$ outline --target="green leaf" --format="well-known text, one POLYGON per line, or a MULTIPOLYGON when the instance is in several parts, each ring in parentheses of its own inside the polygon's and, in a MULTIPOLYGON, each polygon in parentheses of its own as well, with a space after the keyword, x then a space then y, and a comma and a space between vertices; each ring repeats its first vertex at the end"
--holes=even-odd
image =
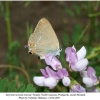
POLYGON ((74 17, 74 13, 70 8, 66 8, 66 12, 72 17, 74 17))
POLYGON ((7 59, 6 57, 7 62, 8 62, 12 65, 20 65, 20 62, 18 58, 19 58, 19 55, 16 53, 20 46, 20 45, 19 41, 16 41, 12 42, 8 49, 7 55, 7 59))
POLYGON ((45 87, 44 92, 49 92, 49 90, 50 89, 46 88, 45 87))
POLYGON ((28 84, 25 90, 25 92, 35 92, 36 90, 35 86, 34 88, 32 84, 28 84))
POLYGON ((27 38, 28 40, 31 33, 32 35, 33 30, 33 26, 31 25, 30 27, 28 20, 26 23, 26 30, 27 38))
MULTIPOLYGON (((89 24, 86 25, 86 26, 82 31, 78 37, 77 42, 79 42, 83 37, 85 33, 89 26, 89 24)), ((80 29, 80 31, 81 31, 81 30, 80 29)), ((85 39, 86 41, 86 38, 85 39)))
POLYGON ((0 84, 0 92, 4 92, 6 89, 8 83, 8 79, 6 78, 2 80, 0 84))
POLYGON ((69 42, 70 42, 69 37, 67 33, 64 33, 63 36, 64 45, 67 46, 68 46, 69 42))
POLYGON ((8 88, 8 92, 14 92, 16 90, 14 90, 16 86, 16 81, 14 79, 10 84, 8 88))
POLYGON ((16 92, 24 92, 25 88, 25 85, 24 84, 20 85, 17 89, 16 92))
POLYGON ((4 9, 4 5, 2 1, 0 1, 0 14, 4 16, 4 12, 5 14, 4 9))
POLYGON ((0 85, 2 80, 0 77, 0 85))
POLYGON ((73 44, 76 44, 80 35, 82 31, 82 26, 80 24, 76 24, 73 31, 72 38, 73 44))
POLYGON ((74 4, 74 8, 77 14, 80 15, 81 14, 81 10, 80 6, 76 3, 74 4))
POLYGON ((65 66, 66 65, 65 54, 65 50, 62 50, 60 57, 61 63, 62 61, 62 66, 65 66))
POLYGON ((32 2, 30 1, 26 1, 24 5, 26 7, 32 2))
POLYGON ((9 50, 12 51, 16 51, 20 46, 20 45, 19 41, 13 41, 9 47, 9 50))

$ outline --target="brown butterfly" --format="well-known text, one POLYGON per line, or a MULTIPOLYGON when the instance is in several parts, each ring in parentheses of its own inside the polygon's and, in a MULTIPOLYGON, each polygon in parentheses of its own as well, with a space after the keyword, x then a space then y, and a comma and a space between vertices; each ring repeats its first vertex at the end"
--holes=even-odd
POLYGON ((38 23, 34 31, 35 32, 31 34, 28 41, 28 46, 27 46, 29 50, 28 52, 31 54, 33 54, 37 55, 40 59, 44 59, 46 54, 53 54, 55 56, 60 55, 60 53, 62 49, 60 49, 59 42, 57 37, 51 25, 47 19, 46 18, 42 18, 38 23))

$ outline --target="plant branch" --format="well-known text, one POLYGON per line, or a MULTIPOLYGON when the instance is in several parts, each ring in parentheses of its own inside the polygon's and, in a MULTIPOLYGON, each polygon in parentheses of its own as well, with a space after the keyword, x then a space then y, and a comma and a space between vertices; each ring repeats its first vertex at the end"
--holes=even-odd
POLYGON ((0 68, 13 68, 19 70, 24 73, 27 79, 28 83, 31 83, 30 78, 26 70, 17 66, 7 65, 0 65, 0 68))

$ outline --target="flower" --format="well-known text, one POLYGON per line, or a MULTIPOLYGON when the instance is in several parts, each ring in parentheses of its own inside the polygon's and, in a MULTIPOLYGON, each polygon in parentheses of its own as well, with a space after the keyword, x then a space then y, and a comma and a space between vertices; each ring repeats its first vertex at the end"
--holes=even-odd
POLYGON ((87 92, 94 92, 95 93, 100 92, 100 89, 95 86, 92 87, 87 90, 87 92))
POLYGON ((45 86, 50 88, 48 89, 50 89, 54 88, 57 84, 59 80, 58 81, 59 78, 56 73, 57 72, 55 72, 47 66, 45 69, 44 71, 44 69, 40 69, 40 70, 43 75, 44 76, 37 77, 39 76, 35 76, 33 79, 34 83, 39 86, 45 86))
POLYGON ((52 89, 56 86, 60 79, 62 79, 62 82, 64 86, 69 86, 70 84, 70 80, 68 76, 68 73, 65 68, 61 69, 56 72, 51 69, 47 66, 45 69, 44 71, 44 69, 40 69, 40 70, 43 75, 44 76, 39 76, 41 77, 35 76, 33 79, 34 83, 39 86, 45 86, 50 88, 48 89, 52 89))
POLYGON ((69 86, 70 84, 70 78, 68 77, 69 75, 66 69, 65 68, 61 68, 63 69, 58 70, 57 74, 60 80, 61 78, 62 80, 62 82, 64 86, 69 86))
POLYGON ((69 62, 71 69, 75 71, 79 71, 80 72, 85 70, 87 65, 88 65, 88 60, 85 58, 84 58, 86 54, 86 50, 84 46, 77 52, 76 51, 75 47, 73 46, 74 47, 70 47, 66 48, 65 52, 66 54, 66 61, 69 62))
POLYGON ((80 92, 78 93, 86 92, 85 88, 84 88, 79 84, 76 84, 72 85, 72 86, 70 90, 70 92, 80 92))
POLYGON ((95 74, 96 74, 95 70, 91 67, 89 66, 87 69, 87 71, 84 71, 80 73, 83 78, 83 82, 87 87, 91 87, 98 84, 99 81, 98 80, 95 74))
POLYGON ((69 76, 69 74, 67 70, 68 69, 62 68, 61 62, 54 56, 55 55, 49 54, 45 55, 45 60, 46 64, 50 66, 51 68, 52 66, 52 69, 47 66, 45 69, 40 69, 41 72, 43 76, 34 76, 33 79, 34 83, 39 86, 44 86, 50 88, 48 89, 53 89, 57 85, 60 80, 62 80, 63 85, 65 86, 69 86, 70 90, 70 92, 76 92, 80 93, 88 91, 86 92, 99 92, 100 90, 96 85, 98 84, 100 80, 100 76, 99 75, 99 80, 96 76, 96 72, 91 66, 87 67, 88 63, 88 60, 85 58, 86 54, 86 50, 84 46, 77 52, 76 51, 75 47, 73 46, 74 47, 70 47, 66 48, 65 52, 66 54, 66 61, 69 62, 69 63, 71 70, 80 72, 80 74, 82 78, 83 83, 89 88, 86 88, 86 89, 79 84, 73 77, 69 76))
POLYGON ((51 54, 49 56, 48 53, 45 57, 45 61, 47 65, 49 65, 55 70, 61 69, 62 67, 61 63, 55 56, 51 54))

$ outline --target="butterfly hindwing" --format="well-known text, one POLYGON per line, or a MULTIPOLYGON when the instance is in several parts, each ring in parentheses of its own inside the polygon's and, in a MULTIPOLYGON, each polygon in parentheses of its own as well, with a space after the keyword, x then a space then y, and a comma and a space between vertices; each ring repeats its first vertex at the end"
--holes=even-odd
POLYGON ((31 34, 29 38, 28 44, 29 48, 29 51, 33 50, 34 54, 35 54, 39 56, 43 55, 41 56, 43 56, 48 53, 52 53, 58 50, 59 48, 59 42, 55 33, 51 25, 47 19, 46 18, 42 18, 38 23, 35 29, 34 33, 31 34))

